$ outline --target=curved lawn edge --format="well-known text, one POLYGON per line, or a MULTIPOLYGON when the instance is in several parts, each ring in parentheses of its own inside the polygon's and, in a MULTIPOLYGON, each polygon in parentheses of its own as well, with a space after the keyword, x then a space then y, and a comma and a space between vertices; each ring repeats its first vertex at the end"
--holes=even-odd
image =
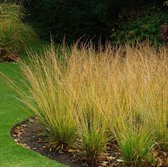
MULTIPOLYGON (((4 83, 3 79, 0 76, 0 166, 5 167, 64 167, 65 165, 58 163, 43 156, 36 152, 29 150, 18 145, 16 143, 13 139, 10 134, 12 127, 19 122, 21 122, 30 116, 30 114, 26 113, 21 106, 15 97, 16 93, 4 83)), ((22 76, 20 72, 19 67, 16 63, 0 63, 0 72, 2 72, 6 74, 6 75, 17 83, 18 79, 22 76)))

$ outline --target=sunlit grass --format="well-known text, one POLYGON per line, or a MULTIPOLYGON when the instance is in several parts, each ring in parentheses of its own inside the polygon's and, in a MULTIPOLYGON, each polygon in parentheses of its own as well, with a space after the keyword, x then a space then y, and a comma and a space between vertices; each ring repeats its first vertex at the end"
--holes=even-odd
POLYGON ((167 127, 168 111, 168 72, 167 63, 168 65, 167 48, 162 48, 157 51, 147 45, 137 45, 136 47, 126 46, 116 48, 112 48, 109 44, 104 50, 96 51, 91 47, 77 47, 75 44, 70 51, 62 50, 58 52, 52 47, 46 50, 44 56, 35 55, 31 56, 31 62, 27 64, 21 61, 21 68, 28 81, 27 87, 29 91, 26 94, 21 92, 16 88, 21 96, 22 102, 32 109, 37 117, 46 128, 50 137, 56 142, 58 146, 74 144, 76 138, 80 138, 82 146, 86 153, 87 158, 96 161, 99 155, 106 151, 106 146, 110 141, 112 137, 117 141, 123 159, 127 162, 137 165, 143 162, 148 162, 156 145, 161 147, 166 151, 168 147, 167 127), (59 59, 62 53, 63 59, 59 59))

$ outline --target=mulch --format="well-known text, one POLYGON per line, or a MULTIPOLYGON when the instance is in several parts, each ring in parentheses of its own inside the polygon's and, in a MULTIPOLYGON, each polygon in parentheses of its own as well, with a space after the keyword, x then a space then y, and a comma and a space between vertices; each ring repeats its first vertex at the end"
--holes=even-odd
MULTIPOLYGON (((41 125, 36 118, 30 118, 16 125, 15 125, 11 131, 12 136, 16 142, 18 144, 30 150, 33 150, 40 153, 42 155, 47 157, 51 159, 67 165, 71 167, 90 167, 94 166, 99 167, 132 167, 135 165, 127 164, 122 160, 120 152, 115 141, 108 145, 106 153, 105 153, 99 157, 95 163, 90 163, 93 161, 89 161, 87 158, 83 158, 85 157, 85 152, 81 148, 81 143, 79 138, 76 142, 76 146, 70 148, 62 149, 58 149, 54 146, 54 142, 48 138, 45 134, 45 130, 41 125)), ((144 164, 143 167, 168 167, 168 153, 162 151, 158 149, 158 154, 155 160, 155 165, 152 165, 144 164)))
POLYGON ((0 51, 0 63, 5 62, 14 62, 18 61, 19 58, 18 55, 14 54, 14 53, 2 55, 0 51))

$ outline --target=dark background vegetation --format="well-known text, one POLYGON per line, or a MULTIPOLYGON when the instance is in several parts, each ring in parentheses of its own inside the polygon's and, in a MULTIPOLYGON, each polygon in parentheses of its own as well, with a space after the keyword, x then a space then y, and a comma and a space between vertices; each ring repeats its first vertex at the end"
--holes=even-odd
POLYGON ((97 41, 101 39, 103 43, 103 41, 110 40, 114 43, 123 43, 128 41, 131 42, 149 40, 153 44, 159 45, 165 42, 160 35, 160 26, 164 23, 168 23, 168 6, 163 5, 165 0, 25 0, 24 5, 27 10, 27 20, 39 31, 39 35, 43 38, 50 38, 51 35, 56 42, 61 42, 65 38, 67 42, 71 43, 82 37, 82 39, 92 39, 92 41, 97 41))

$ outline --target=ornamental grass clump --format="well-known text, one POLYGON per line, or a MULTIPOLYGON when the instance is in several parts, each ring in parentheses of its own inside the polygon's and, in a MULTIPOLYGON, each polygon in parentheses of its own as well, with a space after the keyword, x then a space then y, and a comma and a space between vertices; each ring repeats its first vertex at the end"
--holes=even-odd
POLYGON ((153 62, 153 66, 151 70, 152 71, 151 78, 150 89, 148 89, 147 94, 148 99, 147 103, 149 109, 150 107, 150 123, 154 130, 155 130, 156 140, 158 144, 163 150, 168 151, 168 105, 168 71, 167 66, 168 60, 166 56, 167 52, 165 49, 164 50, 160 50, 160 56, 159 58, 155 60, 155 66, 153 62))
POLYGON ((101 72, 101 68, 99 62, 102 59, 98 57, 94 57, 95 53, 91 48, 87 50, 82 49, 75 54, 70 58, 69 69, 69 76, 73 76, 71 73, 75 74, 74 78, 68 83, 72 85, 72 92, 74 100, 74 115, 79 136, 81 138, 82 146, 86 153, 87 160, 90 162, 96 162, 97 158, 103 153, 104 153, 106 149, 106 145, 107 145, 110 139, 107 133, 107 124, 104 113, 105 101, 103 93, 105 89, 105 81, 102 76, 100 79, 101 72), (73 63, 77 64, 74 67, 73 63), (76 80, 75 82, 74 84, 74 80, 76 80))
POLYGON ((94 164, 98 163, 100 157, 104 156, 108 145, 108 151, 112 140, 115 140, 120 151, 122 160, 130 165, 138 166, 142 166, 147 164, 154 165, 157 150, 167 150, 168 146, 167 128, 168 120, 168 72, 167 63, 168 65, 167 49, 164 47, 156 51, 155 49, 146 44, 142 44, 133 47, 128 45, 120 47, 113 48, 108 44, 105 49, 96 50, 91 46, 80 46, 75 45, 67 50, 64 47, 56 51, 53 46, 45 50, 44 55, 38 55, 30 53, 30 61, 26 63, 22 61, 20 63, 22 71, 27 80, 26 85, 28 90, 23 92, 16 85, 15 88, 21 96, 21 101, 31 109, 46 129, 50 138, 55 141, 57 148, 68 147, 66 146, 74 145, 84 152, 87 159, 94 164))
MULTIPOLYGON (((125 47, 125 56, 124 60, 119 68, 119 77, 115 77, 115 81, 118 86, 115 86, 113 90, 115 92, 113 96, 115 95, 115 100, 113 100, 113 107, 111 110, 111 116, 116 118, 112 120, 108 119, 109 123, 111 121, 112 128, 112 132, 117 140, 123 158, 126 162, 133 163, 137 166, 145 162, 146 163, 152 159, 154 159, 153 152, 155 148, 157 142, 159 141, 157 135, 162 140, 160 141, 165 141, 167 135, 167 103, 167 75, 167 70, 166 63, 167 61, 166 54, 163 55, 163 51, 156 51, 148 46, 142 46, 142 45, 137 48, 133 48, 128 46, 125 47)), ((163 144, 167 144, 166 142, 163 144)))
POLYGON ((84 106, 77 107, 78 111, 76 113, 76 121, 78 129, 78 133, 81 139, 82 145, 82 147, 86 153, 86 155, 88 162, 93 163, 91 162, 96 163, 98 157, 102 155, 101 154, 105 152, 106 148, 106 144, 107 145, 109 141, 109 137, 106 130, 106 123, 104 117, 99 110, 96 105, 97 104, 91 104, 91 102, 87 103, 89 104, 84 104, 84 106))
POLYGON ((17 5, 13 3, 0 3, 0 57, 9 56, 9 54, 15 54, 28 44, 36 35, 32 27, 23 22, 23 19, 25 15, 24 10, 20 5, 17 5))
POLYGON ((74 120, 73 115, 73 104, 71 99, 71 95, 69 93, 67 84, 64 80, 64 76, 63 67, 60 67, 56 57, 56 53, 53 47, 46 51, 43 57, 38 57, 38 55, 33 55, 30 63, 28 64, 21 62, 21 68, 24 75, 28 81, 27 88, 29 93, 27 94, 20 92, 22 98, 22 102, 30 108, 34 113, 46 129, 49 137, 54 141, 56 146, 58 146, 57 149, 66 147, 72 144, 76 138, 76 129, 74 120))

